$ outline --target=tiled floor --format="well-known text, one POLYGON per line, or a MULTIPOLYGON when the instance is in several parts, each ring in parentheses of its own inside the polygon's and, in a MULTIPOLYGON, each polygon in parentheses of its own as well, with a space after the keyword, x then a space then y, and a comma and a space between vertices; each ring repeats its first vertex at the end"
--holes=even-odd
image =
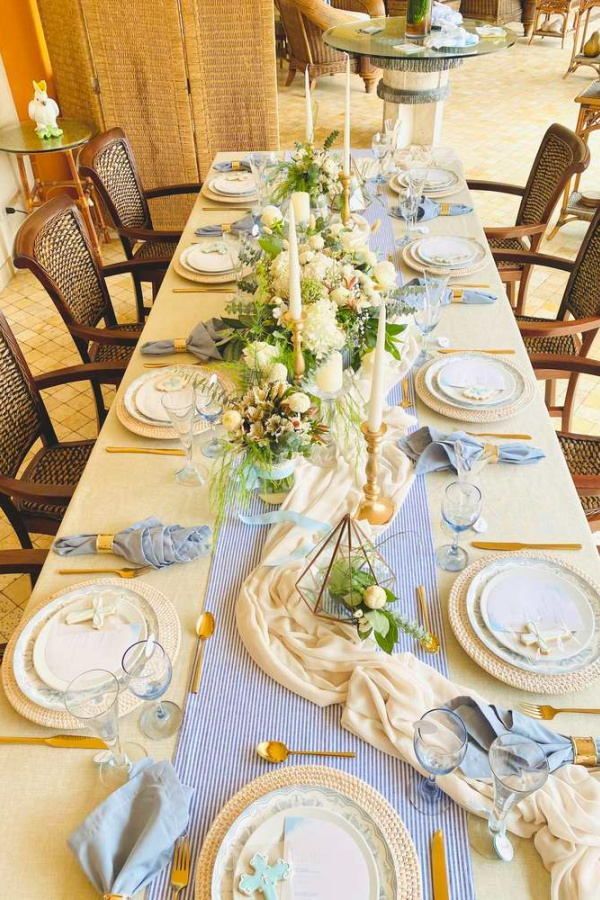
MULTIPOLYGON (((522 39, 508 52, 471 61, 451 74, 452 91, 445 110, 444 142, 458 150, 469 176, 524 183, 542 134, 550 123, 557 120, 573 128, 578 111, 572 99, 591 81, 591 69, 562 79, 569 57, 569 48, 561 51, 557 40, 537 40, 529 47, 522 39)), ((19 272, 0 296, 0 307, 14 330, 34 374, 79 362, 74 345, 49 298, 29 273, 19 272)), ((60 439, 67 440, 96 435, 95 413, 89 388, 66 386, 47 392, 46 403, 60 439)), ((372 133, 381 125, 381 100, 365 93, 358 77, 353 82, 352 142, 356 146, 369 146, 372 133)), ((322 78, 314 96, 319 105, 317 141, 342 124, 343 104, 343 77, 322 78)), ((286 72, 280 71, 280 113, 282 146, 290 146, 295 139, 302 139, 304 102, 300 77, 289 90, 283 87, 286 72)), ((0 580, 0 641, 5 640, 17 623, 29 591, 29 580, 22 576, 6 576, 0 580)), ((565 279, 561 274, 539 272, 531 284, 528 312, 551 316, 557 309, 565 279)), ((582 379, 574 425, 576 430, 600 435, 600 384, 594 385, 591 379, 582 379)), ((481 195, 479 199, 483 220, 489 225, 510 222, 515 210, 515 201, 495 195, 481 195)), ((583 224, 568 224, 546 248, 546 252, 569 257, 575 256, 585 230, 583 224)), ((111 290, 119 320, 133 320, 134 306, 128 275, 111 279, 111 290)), ((8 524, 0 517, 0 548, 17 547, 17 542, 8 524)), ((598 186, 600 167, 600 147, 583 183, 598 186)), ((118 242, 103 247, 107 263, 122 256, 118 242)), ((35 545, 47 548, 51 539, 40 537, 35 545)))

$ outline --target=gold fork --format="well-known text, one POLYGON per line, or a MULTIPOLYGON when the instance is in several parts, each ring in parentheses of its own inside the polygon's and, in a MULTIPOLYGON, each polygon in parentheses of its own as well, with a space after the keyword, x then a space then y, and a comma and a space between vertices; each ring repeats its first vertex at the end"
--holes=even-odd
POLYGON ((177 841, 174 852, 171 871, 171 880, 172 900, 177 897, 182 890, 188 885, 189 881, 190 847, 189 838, 185 835, 177 841))
POLYGON ((589 714, 600 715, 600 709, 586 708, 558 708, 548 705, 541 705, 525 702, 521 702, 519 706, 522 712, 531 718, 545 720, 551 720, 557 715, 561 713, 584 714, 589 714))
POLYGON ((400 405, 402 408, 407 409, 412 407, 412 402, 410 398, 409 379, 406 377, 402 379, 401 387, 402 397, 400 405))
POLYGON ((86 568, 60 569, 57 573, 62 575, 99 574, 113 574, 124 579, 133 579, 146 572, 150 571, 154 567, 150 566, 141 566, 137 567, 109 568, 86 568))

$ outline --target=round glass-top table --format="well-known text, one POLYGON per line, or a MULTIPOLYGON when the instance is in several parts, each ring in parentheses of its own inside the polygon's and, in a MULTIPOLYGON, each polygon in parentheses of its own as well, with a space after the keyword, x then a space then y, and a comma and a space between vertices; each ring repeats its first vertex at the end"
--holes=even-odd
POLYGON ((63 131, 62 135, 55 138, 43 139, 36 134, 34 121, 26 121, 8 125, 0 129, 0 151, 15 155, 17 162, 22 189, 28 210, 43 203, 55 192, 68 187, 75 190, 79 207, 87 223, 94 247, 100 256, 100 250, 97 231, 101 232, 108 239, 108 230, 104 221, 100 205, 95 198, 92 186, 80 178, 74 153, 91 139, 97 129, 82 121, 61 118, 58 123, 63 131), (41 177, 36 161, 36 157, 59 152, 63 155, 69 171, 69 178, 62 180, 50 180, 41 177), (32 184, 24 160, 28 157, 33 178, 32 184))
MULTIPOLYGON (((478 36, 478 43, 463 47, 445 47, 439 50, 425 46, 423 38, 405 37, 406 17, 380 17, 336 26, 323 33, 323 41, 334 49, 354 55, 370 57, 373 64, 382 69, 383 76, 376 90, 384 102, 384 119, 401 119, 400 140, 404 143, 432 144, 438 142, 440 137, 444 101, 449 91, 449 70, 460 66, 465 59, 486 55, 511 47, 515 42, 517 36, 504 28, 494 29, 497 33, 487 36, 477 35, 477 29, 490 24, 477 20, 464 20, 462 26, 465 30, 478 36), (361 30, 366 27, 381 29, 376 33, 366 34, 361 30)), ((433 29, 432 35, 441 33, 433 29)))

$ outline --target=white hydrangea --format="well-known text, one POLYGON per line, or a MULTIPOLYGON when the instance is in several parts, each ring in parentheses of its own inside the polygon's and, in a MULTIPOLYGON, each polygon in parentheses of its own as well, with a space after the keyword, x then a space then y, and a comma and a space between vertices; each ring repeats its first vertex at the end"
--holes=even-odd
POLYGON ((362 246, 355 249, 355 255, 356 259, 359 264, 366 264, 370 266, 375 266, 377 263, 377 255, 366 246, 362 246))
POLYGON ((394 265, 391 261, 383 260, 376 264, 373 269, 373 276, 379 286, 385 289, 393 287, 396 281, 396 270, 394 265))
POLYGON ((286 404, 292 412, 301 414, 307 412, 311 404, 310 398, 304 392, 294 392, 285 400, 286 404))
POLYGON ((335 262, 332 258, 321 253, 315 253, 309 262, 303 267, 302 278, 310 278, 323 283, 330 275, 335 266, 335 262))
POLYGON ((337 309, 336 304, 330 300, 324 298, 305 306, 305 318, 303 336, 303 343, 308 350, 314 353, 317 358, 322 358, 334 350, 342 349, 345 344, 345 334, 338 326, 336 321, 337 309))
POLYGON ((271 276, 273 289, 277 295, 286 298, 289 296, 289 251, 284 250, 271 262, 271 276))
POLYGON ((249 368, 264 371, 268 370, 273 364, 279 353, 277 348, 265 342, 251 342, 243 349, 242 354, 245 363, 249 368))
POLYGON ((280 222, 283 218, 282 214, 279 208, 273 205, 266 205, 262 211, 261 216, 261 220, 262 224, 269 228, 272 228, 274 224, 280 222))
POLYGON ((325 242, 323 238, 320 234, 316 234, 311 236, 309 240, 309 244, 311 249, 319 251, 323 249, 325 245, 325 242))

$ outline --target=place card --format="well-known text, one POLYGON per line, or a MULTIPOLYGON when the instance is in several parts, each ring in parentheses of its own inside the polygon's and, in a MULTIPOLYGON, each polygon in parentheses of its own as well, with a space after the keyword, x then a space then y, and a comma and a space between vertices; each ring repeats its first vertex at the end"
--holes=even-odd
POLYGON ((407 54, 416 53, 423 48, 419 45, 413 44, 409 42, 406 42, 398 45, 393 45, 392 49, 396 51, 402 53, 407 54))
POLYGON ((368 25, 358 29, 358 32, 369 35, 374 35, 384 31, 384 26, 376 25, 368 25))

